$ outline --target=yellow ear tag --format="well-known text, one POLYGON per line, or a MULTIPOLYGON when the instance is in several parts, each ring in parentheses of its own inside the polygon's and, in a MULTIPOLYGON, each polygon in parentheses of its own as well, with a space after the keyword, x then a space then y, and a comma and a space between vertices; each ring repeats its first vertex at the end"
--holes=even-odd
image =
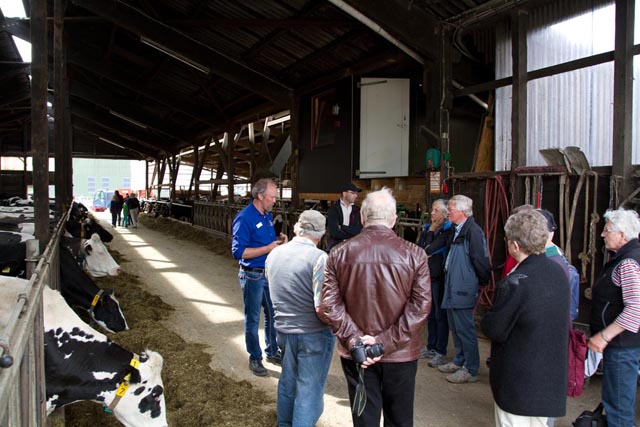
POLYGON ((91 307, 95 307, 97 304, 100 298, 100 294, 96 294, 93 299, 91 305, 91 307))
POLYGON ((116 395, 120 397, 123 397, 126 393, 126 392, 129 387, 129 385, 127 381, 126 380, 122 382, 116 392, 116 395))
POLYGON ((10 273, 10 267, 5 267, 2 269, 2 273, 10 273))
POLYGON ((140 362, 138 359, 131 359, 130 364, 130 366, 134 368, 139 370, 140 362))

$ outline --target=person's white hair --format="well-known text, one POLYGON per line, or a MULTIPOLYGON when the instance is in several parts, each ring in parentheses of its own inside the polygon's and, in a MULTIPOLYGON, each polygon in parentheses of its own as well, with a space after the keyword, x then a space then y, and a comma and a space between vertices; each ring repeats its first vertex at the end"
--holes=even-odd
POLYGON ((325 233, 326 229, 325 223, 326 221, 325 217, 320 212, 313 210, 307 210, 302 212, 294 226, 294 232, 296 236, 305 237, 319 241, 325 233))
POLYGON ((447 200, 445 199, 436 199, 432 204, 432 209, 437 209, 444 217, 446 219, 448 214, 447 209, 447 200))
POLYGON ((634 238, 638 238, 640 231, 640 220, 637 211, 620 208, 615 210, 608 210, 604 215, 605 220, 609 221, 613 231, 624 233, 627 240, 628 241, 634 238))
POLYGON ((466 196, 462 195, 455 195, 449 200, 455 204, 455 209, 461 211, 467 217, 473 216, 473 208, 472 210, 473 203, 472 199, 466 196))
POLYGON ((392 227, 396 217, 396 201, 390 189, 384 186, 381 190, 368 193, 362 204, 361 209, 362 214, 365 225, 376 224, 383 224, 389 227, 392 227))

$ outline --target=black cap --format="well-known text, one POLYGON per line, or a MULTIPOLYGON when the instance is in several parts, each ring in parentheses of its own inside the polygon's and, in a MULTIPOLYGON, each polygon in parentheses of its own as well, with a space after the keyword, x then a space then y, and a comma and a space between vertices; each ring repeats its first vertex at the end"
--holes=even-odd
POLYGON ((557 228, 557 226, 552 213, 544 209, 537 209, 537 211, 541 213, 545 218, 546 219, 549 232, 554 232, 557 228))
POLYGON ((352 183, 349 183, 341 187, 343 188, 339 191, 343 192, 350 191, 356 192, 360 192, 363 191, 352 183))

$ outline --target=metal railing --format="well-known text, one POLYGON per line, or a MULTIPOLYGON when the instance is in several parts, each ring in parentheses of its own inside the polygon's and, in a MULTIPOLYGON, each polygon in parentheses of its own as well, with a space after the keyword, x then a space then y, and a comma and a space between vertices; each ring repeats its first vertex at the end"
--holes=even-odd
MULTIPOLYGON (((232 235, 232 222, 238 212, 243 209, 247 205, 239 204, 231 204, 219 202, 195 202, 193 208, 193 226, 201 227, 214 234, 224 238, 230 242, 232 235)), ((425 223, 425 219, 416 219, 403 217, 398 219, 395 229, 398 236, 405 238, 415 243, 419 238, 425 223)), ((274 222, 277 226, 281 221, 281 230, 286 234, 291 235, 293 231, 293 227, 302 211, 303 210, 290 210, 286 207, 276 205, 272 211, 274 222)), ((325 215, 327 213, 320 211, 325 215)))
POLYGON ((44 366, 44 330, 42 304, 42 288, 47 285, 55 289, 59 289, 59 243, 64 230, 64 225, 68 217, 68 213, 58 223, 49 242, 41 257, 37 255, 38 241, 31 240, 27 248, 28 271, 32 271, 30 278, 22 290, 17 291, 17 300, 0 302, 4 310, 10 314, 0 337, 0 426, 15 426, 36 427, 46 425, 46 408, 44 366))

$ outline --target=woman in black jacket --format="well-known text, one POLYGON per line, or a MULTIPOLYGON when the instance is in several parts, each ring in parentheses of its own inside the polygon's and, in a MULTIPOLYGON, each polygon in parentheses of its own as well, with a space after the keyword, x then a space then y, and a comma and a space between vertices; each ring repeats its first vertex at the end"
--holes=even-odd
POLYGON ((491 350, 490 383, 495 402, 496 426, 519 425, 523 422, 531 426, 545 427, 549 417, 563 417, 566 412, 568 365, 568 331, 570 294, 567 276, 561 266, 545 256, 545 246, 548 236, 547 221, 538 211, 528 210, 511 215, 504 226, 509 252, 518 263, 509 275, 499 283, 492 308, 485 316, 481 323, 483 332, 492 341, 491 350))

